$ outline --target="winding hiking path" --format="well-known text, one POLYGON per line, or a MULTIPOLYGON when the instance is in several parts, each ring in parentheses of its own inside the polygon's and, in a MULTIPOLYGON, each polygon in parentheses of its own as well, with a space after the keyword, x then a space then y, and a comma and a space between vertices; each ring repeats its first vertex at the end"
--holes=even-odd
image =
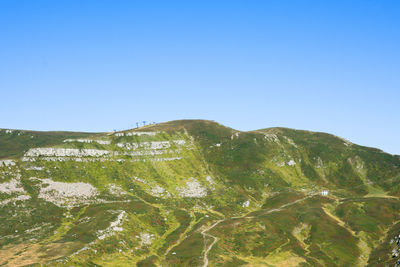
POLYGON ((207 228, 202 231, 201 234, 203 235, 204 241, 204 246, 206 246, 206 236, 213 238, 213 241, 208 247, 205 251, 203 260, 204 262, 203 267, 207 267, 208 265, 208 254, 209 252, 217 241, 218 241, 218 238, 210 234, 206 233, 206 232, 210 230, 220 223, 226 220, 227 219, 222 219, 220 220, 219 220, 207 228))
MULTIPOLYGON (((249 219, 256 218, 256 216, 248 216, 248 214, 245 214, 247 215, 234 217, 219 220, 213 224, 202 231, 201 234, 203 234, 205 251, 203 259, 203 267, 207 267, 209 262, 208 255, 209 252, 215 244, 216 243, 217 243, 219 239, 215 236, 208 233, 207 232, 211 230, 216 226, 222 222, 227 220, 234 219, 241 219, 245 218, 249 219), (210 237, 214 240, 213 241, 206 249, 206 237, 210 237)), ((297 203, 305 200, 313 196, 314 195, 309 195, 309 196, 299 199, 289 203, 287 203, 277 208, 266 211, 265 214, 269 214, 274 212, 278 212, 287 207, 293 205, 297 203)))

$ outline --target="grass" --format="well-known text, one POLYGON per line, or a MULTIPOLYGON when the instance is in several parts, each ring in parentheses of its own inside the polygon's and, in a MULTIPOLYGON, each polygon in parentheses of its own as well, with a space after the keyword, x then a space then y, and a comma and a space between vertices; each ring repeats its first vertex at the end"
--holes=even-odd
MULTIPOLYGON (((163 156, 118 156, 102 162, 49 162, 44 160, 30 163, 17 161, 17 167, 1 169, 1 182, 8 181, 20 173, 22 185, 31 199, 16 206, 10 205, 0 206, 0 254, 18 265, 23 260, 17 254, 27 257, 36 253, 43 258, 32 257, 30 263, 45 263, 49 266, 83 265, 88 266, 197 266, 203 264, 204 242, 211 243, 199 233, 207 226, 223 218, 225 220, 208 232, 219 239, 209 252, 210 266, 361 266, 367 263, 371 266, 393 263, 387 256, 391 249, 389 241, 400 229, 399 201, 400 183, 400 158, 374 149, 352 145, 333 135, 281 128, 273 128, 250 132, 240 132, 210 121, 185 120, 147 126, 133 131, 158 131, 154 136, 118 136, 102 134, 16 131, 9 133, 0 130, 0 158, 19 158, 28 148, 48 146, 103 149, 127 152, 115 144, 122 142, 135 142, 185 140, 187 145, 180 148, 172 148, 165 156, 183 158, 175 161, 151 161, 163 156), (113 202, 85 205, 69 209, 62 208, 38 198, 40 184, 29 177, 50 178, 56 181, 90 183, 99 190, 101 199, 113 202), (177 188, 184 186, 192 176, 207 190, 207 196, 202 198, 180 198, 177 188), (122 210, 127 212, 121 230, 102 240, 98 239, 99 231, 106 229, 122 210), (77 142, 63 143, 64 138, 90 138, 112 141, 110 145, 77 142), (116 184, 127 193, 122 196, 111 195, 108 191, 110 184, 116 184), (170 196, 156 196, 151 190, 159 185, 169 192, 170 196), (144 232, 155 236, 150 244, 144 245, 139 237, 144 232), (329 190, 329 197, 317 196, 322 189, 329 190), (24 170, 31 166, 43 167, 42 171, 24 170), (89 248, 73 256, 69 255, 87 246, 89 248), (295 162, 294 166, 280 165, 291 160, 295 162), (212 177, 214 184, 207 182, 206 176, 212 177), (246 200, 250 201, 250 207, 243 206, 246 200), (267 138, 275 133, 277 139, 267 138), (115 162, 122 157, 125 162, 115 162), (310 193, 316 196, 306 198, 310 193)), ((1 194, 0 200, 9 199, 11 195, 1 194)))
POLYGON ((22 156, 24 152, 31 148, 38 147, 54 146, 63 142, 63 140, 71 138, 81 138, 91 136, 95 134, 91 133, 71 132, 43 132, 33 131, 15 130, 11 132, 13 133, 8 133, 4 130, 0 130, 0 159, 5 158, 17 158, 22 156))

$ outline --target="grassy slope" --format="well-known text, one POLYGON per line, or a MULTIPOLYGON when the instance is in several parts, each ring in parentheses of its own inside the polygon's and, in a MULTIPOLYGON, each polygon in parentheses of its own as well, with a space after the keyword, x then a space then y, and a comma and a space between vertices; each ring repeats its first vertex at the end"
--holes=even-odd
MULTIPOLYGON (((153 140, 169 140, 184 139, 193 145, 181 152, 182 160, 166 162, 45 162, 37 163, 46 168, 42 171, 21 171, 23 184, 33 197, 25 205, 0 208, 0 216, 3 222, 0 233, 8 238, 0 239, 1 253, 19 253, 12 250, 22 244, 28 246, 19 252, 24 257, 37 252, 35 245, 39 243, 42 256, 38 263, 60 257, 64 261, 53 262, 49 265, 92 264, 107 266, 130 266, 136 262, 140 266, 190 266, 202 264, 204 245, 212 242, 202 237, 200 230, 220 219, 224 220, 209 232, 220 239, 209 253, 210 266, 238 266, 247 264, 265 266, 289 266, 297 264, 305 266, 363 266, 365 262, 388 261, 384 239, 379 238, 394 231, 392 227, 399 219, 398 214, 399 158, 374 149, 349 144, 333 135, 280 128, 274 128, 250 132, 240 132, 209 121, 184 120, 143 127, 138 130, 161 131, 153 140), (32 176, 67 182, 89 182, 98 188, 106 199, 122 202, 111 204, 96 204, 75 208, 71 210, 60 208, 37 198, 38 189, 28 177, 32 176), (183 186, 189 177, 195 177, 208 189, 209 195, 202 199, 179 198, 176 187, 183 186), (128 216, 124 223, 125 230, 100 242, 96 240, 96 231, 104 229, 115 219, 117 210, 125 210, 128 216), (153 185, 160 185, 177 197, 164 199, 152 196, 149 191, 153 185), (106 190, 112 182, 130 193, 123 198, 108 197, 106 190), (143 231, 156 236, 151 246, 141 246, 138 237, 143 231), (95 242, 90 248, 72 257, 62 258, 91 242, 95 242), (306 197, 323 189, 331 191, 329 197, 306 197), (41 231, 21 235, 17 234, 36 227, 42 225, 41 231), (148 184, 139 184, 132 179, 136 176, 147 179, 148 184), (209 175, 216 183, 212 188, 205 179, 209 175), (64 250, 56 250, 58 244, 64 244, 64 250), (279 166, 292 160, 297 164, 279 166), (242 206, 249 199, 249 207, 242 206), (9 214, 17 214, 10 218, 9 214)), ((76 143, 62 144, 63 139, 88 136, 80 133, 42 133, 31 139, 26 131, 20 135, 16 132, 6 135, 2 132, 0 136, 0 145, 3 157, 18 157, 29 147, 57 145, 81 148, 120 149, 113 144, 117 142, 151 141, 153 137, 113 137, 111 145, 85 144, 76 143)))
POLYGON ((22 156, 29 148, 40 147, 52 146, 60 143, 64 140, 70 138, 81 138, 93 135, 93 133, 71 132, 42 132, 36 131, 14 130, 10 133, 6 132, 8 130, 0 129, 0 159, 5 158, 17 158, 22 156))

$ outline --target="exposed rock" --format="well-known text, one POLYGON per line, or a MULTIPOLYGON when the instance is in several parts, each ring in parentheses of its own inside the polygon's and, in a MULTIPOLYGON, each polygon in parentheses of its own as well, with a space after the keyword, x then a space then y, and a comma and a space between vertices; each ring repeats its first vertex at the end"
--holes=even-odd
POLYGON ((148 183, 144 180, 138 177, 134 176, 133 179, 133 180, 146 184, 148 183))
POLYGON ((145 233, 140 233, 139 237, 141 241, 141 245, 146 246, 147 246, 151 245, 153 240, 154 240, 154 236, 155 235, 151 234, 144 232, 145 233))
POLYGON ((5 205, 10 203, 14 203, 18 201, 23 201, 27 200, 31 198, 30 196, 25 194, 27 193, 22 186, 19 180, 19 174, 17 178, 18 179, 11 179, 10 181, 6 182, 0 184, 0 193, 3 193, 11 196, 17 194, 18 196, 6 199, 2 201, 0 201, 0 205, 5 205))
POLYGON ((106 150, 90 149, 83 149, 63 148, 34 148, 29 150, 25 153, 25 157, 37 157, 41 156, 50 157, 98 157, 111 154, 109 153, 111 152, 106 150))
POLYGON ((288 161, 284 162, 286 161, 282 161, 278 159, 274 159, 270 161, 273 162, 277 165, 276 166, 280 167, 284 167, 285 165, 289 166, 293 166, 296 165, 296 162, 292 159, 288 161))
POLYGON ((212 176, 206 176, 206 180, 210 185, 214 185, 215 183, 211 177, 212 176))
POLYGON ((281 167, 285 166, 285 162, 278 162, 275 164, 279 167, 281 167))
POLYGON ((20 201, 25 201, 31 199, 31 196, 27 195, 19 195, 19 196, 12 198, 1 201, 0 200, 0 205, 5 205, 10 203, 14 203, 15 205, 15 202, 20 201))
POLYGON ((177 188, 177 192, 178 191, 180 196, 183 197, 195 198, 199 198, 203 197, 207 195, 207 191, 206 190, 196 179, 192 178, 189 178, 191 179, 187 182, 185 187, 177 188))
POLYGON ((264 138, 269 141, 272 142, 278 143, 280 142, 278 136, 275 134, 264 134, 264 138))
POLYGON ((240 134, 240 132, 237 132, 231 135, 231 140, 235 139, 233 138, 238 138, 240 134))
POLYGON ((243 208, 247 207, 246 208, 249 207, 250 203, 250 200, 245 201, 242 205, 242 207, 245 207, 243 208))
POLYGON ((362 159, 361 159, 358 155, 353 158, 348 158, 348 162, 354 167, 357 172, 362 174, 364 169, 364 163, 362 159))
POLYGON ((183 158, 179 157, 172 157, 168 158, 156 158, 148 159, 151 161, 169 161, 180 160, 183 158))
POLYGON ((120 212, 116 220, 112 222, 111 222, 109 227, 103 230, 99 230, 98 233, 101 236, 97 237, 101 240, 105 239, 105 238, 110 236, 114 234, 114 232, 118 232, 123 231, 123 228, 121 226, 126 213, 125 211, 120 211, 120 212))
POLYGON ((294 142, 293 140, 285 136, 283 136, 288 143, 292 145, 296 148, 298 148, 298 147, 294 142))
POLYGON ((45 168, 38 166, 33 166, 25 168, 26 170, 30 170, 39 171, 43 170, 45 168))
MULTIPOLYGON (((64 206, 71 207, 75 206, 89 202, 92 202, 94 197, 98 196, 98 191, 91 184, 80 182, 76 183, 72 183, 56 182, 50 179, 38 179, 43 183, 40 189, 40 193, 38 197, 53 203, 58 206, 62 207, 64 206)), ((36 179, 35 177, 30 179, 36 179)))
POLYGON ((143 151, 137 151, 124 153, 124 155, 135 156, 151 156, 160 155, 170 152, 167 150, 145 150, 143 151))
POLYGON ((157 185, 151 189, 150 194, 157 197, 170 197, 170 193, 162 187, 158 185, 157 185))
POLYGON ((346 146, 352 146, 353 144, 353 143, 346 139, 338 136, 334 136, 342 140, 343 141, 345 142, 343 144, 346 146))
POLYGON ((20 185, 20 181, 16 179, 11 179, 10 181, 6 182, 0 184, 0 193, 12 194, 15 193, 25 193, 25 191, 21 184, 20 185))
POLYGON ((160 149, 167 149, 171 147, 171 143, 174 143, 175 145, 182 146, 186 144, 185 140, 175 140, 173 141, 153 141, 149 142, 131 143, 117 143, 116 145, 119 147, 124 148, 130 150, 135 150, 139 148, 144 149, 149 149, 153 150, 160 149))
POLYGON ((91 143, 95 142, 99 144, 106 145, 112 144, 110 140, 101 140, 85 139, 67 139, 62 142, 74 142, 87 143, 91 143))
POLYGON ((130 150, 134 150, 138 148, 139 147, 139 143, 117 143, 116 145, 119 147, 124 148, 130 150))
MULTIPOLYGON (((39 160, 48 161, 56 161, 61 162, 65 161, 88 162, 95 162, 99 161, 102 162, 108 161, 121 162, 127 161, 124 159, 118 159, 106 157, 98 158, 100 157, 92 158, 70 157, 23 157, 21 160, 24 162, 35 162, 39 160)), ((131 162, 144 161, 142 162, 148 161, 152 161, 156 162, 161 161, 169 161, 180 160, 183 158, 179 157, 168 157, 164 158, 139 158, 130 160, 131 162)), ((155 154, 150 151, 151 152, 143 153, 139 152, 135 153, 126 153, 123 155, 138 156, 147 156, 149 155, 156 156, 156 154, 155 154)), ((162 155, 164 153, 162 152, 158 152, 157 155, 162 155)), ((115 152, 113 153, 116 157, 119 154, 115 152)))
POLYGON ((14 160, 0 160, 0 167, 1 167, 5 166, 3 167, 15 166, 16 164, 14 160))
POLYGON ((108 187, 109 192, 113 195, 118 196, 123 196, 127 194, 123 189, 115 184, 109 184, 108 187))
POLYGON ((320 157, 316 157, 318 158, 315 160, 317 160, 316 167, 317 168, 324 168, 324 164, 321 158, 320 157))
POLYGON ((153 136, 157 134, 159 132, 117 132, 119 133, 114 133, 114 135, 119 137, 124 136, 139 136, 146 135, 153 136))

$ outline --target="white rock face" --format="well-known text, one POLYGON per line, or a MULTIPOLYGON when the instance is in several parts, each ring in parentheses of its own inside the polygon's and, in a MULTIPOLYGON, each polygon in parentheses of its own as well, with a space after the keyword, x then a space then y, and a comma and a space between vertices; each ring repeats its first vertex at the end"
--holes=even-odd
POLYGON ((250 200, 248 200, 244 202, 242 206, 243 207, 249 207, 250 203, 250 200))
POLYGON ((275 164, 279 167, 281 167, 285 166, 285 162, 278 162, 275 164))
POLYGON ((167 150, 146 150, 142 151, 136 151, 123 153, 124 155, 137 156, 151 156, 160 155, 164 154, 168 152, 167 150))
POLYGON ((1 201, 0 200, 0 205, 5 205, 10 203, 14 203, 18 201, 25 201, 30 199, 31 197, 28 195, 19 195, 19 196, 12 198, 1 201))
POLYGON ((107 140, 101 140, 85 139, 67 139, 62 142, 76 142, 87 143, 91 143, 95 142, 99 144, 106 145, 112 144, 111 143, 111 141, 107 140))
POLYGON ((231 135, 231 140, 235 139, 233 138, 238 138, 240 134, 240 132, 237 132, 231 135))
POLYGON ((297 148, 299 147, 295 144, 293 140, 285 136, 284 137, 288 143, 292 145, 297 148))
POLYGON ((39 171, 43 170, 45 168, 38 166, 33 166, 25 168, 26 170, 30 170, 39 171))
POLYGON ((157 185, 153 188, 151 189, 153 190, 151 190, 153 194, 158 195, 162 195, 165 191, 165 189, 158 185, 157 185))
POLYGON ((119 147, 124 148, 130 150, 134 150, 138 148, 139 146, 139 144, 137 143, 117 143, 116 145, 119 147))
POLYGON ((115 133, 114 135, 119 137, 124 136, 140 136, 145 135, 154 136, 159 132, 125 132, 127 133, 121 132, 117 132, 119 133, 115 133))
POLYGON ((206 180, 210 185, 214 185, 215 183, 211 177, 209 175, 208 177, 207 175, 206 180))
POLYGON ((41 156, 50 157, 99 157, 103 156, 111 154, 109 153, 111 152, 106 150, 90 149, 83 149, 61 148, 34 148, 29 150, 25 153, 25 157, 37 157, 41 156))
POLYGON ((151 149, 166 149, 170 147, 171 145, 169 141, 154 141, 152 142, 148 142, 140 143, 145 147, 151 149))
POLYGON ((280 161, 279 159, 275 159, 271 161, 276 163, 275 164, 279 167, 284 167, 285 165, 290 166, 292 166, 296 165, 296 162, 292 159, 286 162, 284 161, 280 161))
POLYGON ((177 145, 182 146, 186 144, 186 141, 184 140, 174 140, 173 142, 177 145))
POLYGON ((171 157, 169 158, 154 158, 149 160, 152 161, 156 161, 154 162, 161 161, 171 161, 180 160, 183 158, 179 157, 171 157))
POLYGON ((127 136, 141 136, 143 135, 154 136, 159 132, 129 132, 124 134, 127 136))
POLYGON ((145 181, 145 180, 135 176, 134 175, 133 180, 146 184, 148 183, 145 181))
POLYGON ((26 192, 20 183, 19 178, 18 176, 16 180, 15 178, 7 182, 3 183, 0 184, 0 193, 8 194, 9 195, 13 195, 18 194, 18 196, 11 198, 6 199, 2 201, 0 201, 0 205, 5 205, 10 203, 14 203, 18 201, 23 201, 27 200, 31 198, 29 195, 26 195, 26 192))
POLYGON ((113 195, 118 196, 123 196, 127 194, 122 188, 114 184, 109 184, 108 187, 109 192, 113 195))
POLYGON ((269 141, 272 142, 280 143, 278 142, 280 142, 278 136, 275 134, 264 134, 264 138, 269 141))
POLYGON ((316 160, 317 160, 316 168, 324 168, 324 164, 321 158, 319 157, 318 156, 316 160))
POLYGON ((102 162, 107 161, 116 161, 121 162, 125 160, 121 159, 117 159, 103 158, 96 157, 92 158, 72 157, 23 157, 21 160, 25 162, 34 162, 38 160, 51 161, 58 161, 60 162, 67 161, 86 162, 94 162, 98 161, 102 162))
MULTIPOLYGON (((38 197, 53 203, 58 206, 63 207, 71 207, 89 202, 98 195, 98 191, 91 184, 79 182, 77 183, 72 183, 56 182, 50 179, 40 179, 42 182, 42 186, 40 189, 40 193, 38 197)), ((30 179, 35 179, 34 177, 30 179)))
POLYGON ((350 146, 354 144, 353 143, 346 139, 338 136, 334 136, 340 139, 345 143, 342 143, 346 146, 350 146))
POLYGON ((1 183, 0 186, 0 193, 12 194, 15 193, 25 193, 25 191, 21 184, 20 184, 19 180, 15 179, 11 179, 9 182, 1 183))
POLYGON ((348 162, 355 168, 357 172, 361 174, 363 173, 364 165, 365 165, 363 160, 362 160, 358 155, 353 158, 348 158, 348 162))
POLYGON ((197 198, 205 197, 207 195, 207 191, 206 190, 196 179, 192 178, 189 178, 191 179, 187 182, 185 187, 177 188, 177 192, 178 191, 180 196, 182 197, 197 198))
MULTIPOLYGON (((175 149, 173 150, 169 149, 173 145, 181 146, 185 144, 185 140, 175 140, 173 141, 157 141, 137 143, 118 143, 117 146, 131 151, 118 152, 109 150, 91 149, 63 148, 34 148, 27 151, 24 155, 21 160, 25 162, 34 162, 38 160, 51 161, 75 161, 82 162, 105 161, 116 161, 121 162, 127 159, 119 159, 114 157, 127 156, 139 157, 130 161, 144 160, 155 161, 169 161, 182 159, 178 157, 164 158, 141 158, 144 156, 156 156, 168 153, 181 153, 180 149, 175 149)), ((79 139, 67 139, 63 142, 75 142, 75 141, 87 143, 96 142, 102 144, 110 144, 111 141, 105 140, 79 139)), ((12 164, 9 160, 2 164, 12 164)))
POLYGON ((293 160, 291 160, 286 163, 288 166, 292 166, 296 165, 296 162, 293 160))
POLYGON ((125 215, 126 217, 126 212, 121 210, 116 220, 110 223, 110 226, 104 230, 97 231, 99 232, 97 233, 101 236, 97 237, 101 240, 105 239, 105 238, 110 236, 117 232, 123 231, 123 229, 121 226, 123 222, 125 215))
POLYGON ((152 235, 148 233, 140 233, 139 239, 140 237, 141 241, 141 245, 147 246, 151 245, 154 238, 154 235, 152 235))
MULTIPOLYGON (((101 162, 110 161, 123 162, 127 160, 123 159, 115 159, 107 157, 98 158, 100 157, 92 158, 69 157, 39 157, 41 158, 35 157, 23 157, 21 160, 24 162, 34 162, 38 160, 51 161, 56 161, 60 162, 65 161, 88 162, 93 162, 99 161, 101 162)), ((179 157, 169 157, 165 158, 139 158, 130 160, 131 162, 146 161, 156 162, 169 161, 181 160, 183 158, 179 157)), ((125 153, 124 155, 140 156, 149 155, 162 155, 163 153, 164 152, 160 151, 156 154, 153 153, 148 151, 149 152, 143 153, 136 152, 134 153, 125 153)), ((114 152, 113 155, 117 156, 120 155, 116 152, 114 152)))
POLYGON ((4 167, 3 166, 5 167, 14 166, 16 165, 15 161, 11 160, 0 160, 0 167, 4 167))
POLYGON ((153 141, 149 142, 133 143, 117 143, 116 145, 119 147, 131 150, 135 150, 139 148, 144 149, 149 149, 153 150, 160 149, 167 149, 171 147, 171 142, 175 144, 176 145, 181 146, 185 145, 185 140, 176 140, 172 141, 153 141))
POLYGON ((170 195, 170 193, 162 187, 158 185, 156 185, 156 186, 152 188, 150 193, 154 196, 161 197, 169 197, 170 195))

